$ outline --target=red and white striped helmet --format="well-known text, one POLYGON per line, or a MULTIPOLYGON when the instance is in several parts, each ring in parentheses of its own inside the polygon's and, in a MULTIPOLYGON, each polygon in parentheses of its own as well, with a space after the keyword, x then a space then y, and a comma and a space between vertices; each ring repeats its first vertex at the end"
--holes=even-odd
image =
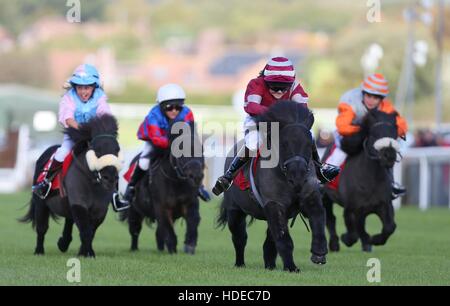
POLYGON ((388 83, 387 81, 383 75, 379 73, 375 73, 375 74, 370 75, 365 78, 361 85, 361 89, 365 92, 375 95, 379 95, 380 96, 385 97, 389 94, 389 90, 388 83))
POLYGON ((274 57, 269 60, 264 69, 264 80, 268 82, 276 82, 293 83, 295 80, 295 70, 293 65, 291 61, 284 57, 274 57))

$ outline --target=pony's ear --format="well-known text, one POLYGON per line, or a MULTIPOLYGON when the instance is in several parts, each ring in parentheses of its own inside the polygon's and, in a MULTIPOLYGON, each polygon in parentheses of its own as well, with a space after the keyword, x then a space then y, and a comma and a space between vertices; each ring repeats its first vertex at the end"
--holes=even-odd
POLYGON ((313 113, 310 111, 307 118, 305 123, 308 129, 311 129, 314 123, 315 119, 313 113))

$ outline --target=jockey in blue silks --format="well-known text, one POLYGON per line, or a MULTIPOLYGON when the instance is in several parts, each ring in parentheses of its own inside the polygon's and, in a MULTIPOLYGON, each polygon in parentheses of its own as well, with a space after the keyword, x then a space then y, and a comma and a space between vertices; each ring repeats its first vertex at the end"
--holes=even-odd
MULTIPOLYGON (((146 172, 151 170, 150 164, 153 157, 154 147, 165 149, 169 149, 169 141, 168 137, 170 125, 170 122, 175 122, 179 121, 189 123, 194 122, 194 117, 192 111, 185 104, 186 95, 182 87, 176 84, 166 84, 159 89, 157 95, 157 105, 153 106, 148 114, 140 126, 137 133, 137 137, 141 140, 145 141, 144 146, 136 167, 130 180, 123 198, 124 201, 128 203, 132 201, 135 193, 135 187, 138 181, 143 177, 146 172)), ((207 191, 201 186, 199 190, 199 196, 205 201, 209 201, 210 197, 207 191)))

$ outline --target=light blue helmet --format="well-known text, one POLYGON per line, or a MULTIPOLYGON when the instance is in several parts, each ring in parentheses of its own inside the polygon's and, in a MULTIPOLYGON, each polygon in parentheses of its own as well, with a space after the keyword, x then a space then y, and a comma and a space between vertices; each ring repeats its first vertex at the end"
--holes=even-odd
POLYGON ((71 84, 78 85, 89 85, 94 84, 97 86, 95 87, 100 87, 100 81, 99 74, 96 68, 92 65, 87 64, 83 64, 79 66, 78 66, 73 73, 73 74, 69 81, 71 84))

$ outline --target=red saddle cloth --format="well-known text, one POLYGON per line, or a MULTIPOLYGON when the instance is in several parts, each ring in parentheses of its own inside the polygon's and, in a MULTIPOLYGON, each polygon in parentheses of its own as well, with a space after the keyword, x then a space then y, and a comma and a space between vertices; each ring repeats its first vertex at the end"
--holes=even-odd
POLYGON ((131 163, 128 169, 124 175, 123 176, 125 180, 129 183, 136 167, 137 165, 138 159, 131 163))
MULTIPOLYGON (((69 168, 73 160, 73 156, 71 151, 70 155, 69 153, 64 160, 62 167, 62 171, 59 171, 57 175, 53 178, 52 183, 51 190, 59 190, 62 185, 62 181, 66 175, 69 168)), ((44 167, 39 176, 38 175, 37 183, 39 183, 43 181, 53 159, 54 153, 47 162, 44 167)))
MULTIPOLYGON (((242 167, 236 176, 233 181, 233 184, 237 186, 240 189, 244 191, 250 188, 250 183, 249 179, 247 179, 245 175, 245 171, 244 171, 246 167, 242 167)), ((254 159, 253 166, 253 172, 255 176, 256 174, 257 166, 257 162, 259 158, 259 151, 257 155, 254 159)))

